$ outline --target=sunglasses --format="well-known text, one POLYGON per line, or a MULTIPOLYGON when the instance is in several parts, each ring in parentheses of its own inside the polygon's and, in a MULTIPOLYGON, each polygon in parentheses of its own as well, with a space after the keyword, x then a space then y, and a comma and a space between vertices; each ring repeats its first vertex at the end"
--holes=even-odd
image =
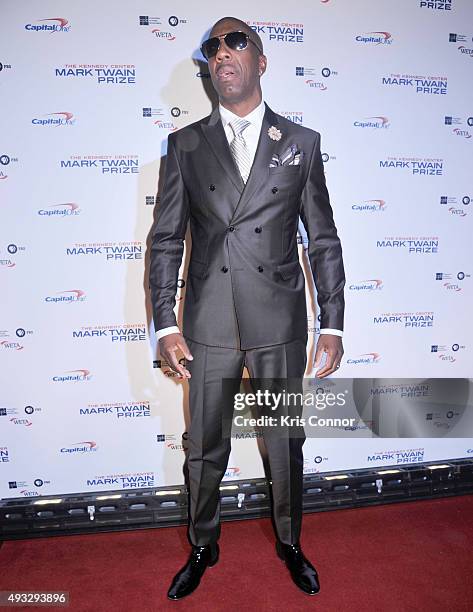
POLYGON ((235 31, 210 38, 203 43, 201 47, 202 54, 207 60, 216 55, 220 47, 222 37, 227 47, 235 51, 241 51, 247 48, 249 41, 253 43, 262 54, 262 51, 256 43, 251 39, 247 33, 240 31, 235 31))

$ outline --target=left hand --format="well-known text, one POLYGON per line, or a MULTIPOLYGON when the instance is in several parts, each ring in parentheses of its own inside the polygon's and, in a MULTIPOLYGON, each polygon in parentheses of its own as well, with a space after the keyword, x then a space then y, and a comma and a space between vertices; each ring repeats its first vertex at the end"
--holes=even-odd
POLYGON ((331 374, 337 370, 340 364, 344 351, 341 337, 331 334, 320 334, 318 341, 316 351, 314 366, 316 367, 319 365, 323 352, 327 353, 326 365, 315 373, 318 378, 323 378, 331 374))

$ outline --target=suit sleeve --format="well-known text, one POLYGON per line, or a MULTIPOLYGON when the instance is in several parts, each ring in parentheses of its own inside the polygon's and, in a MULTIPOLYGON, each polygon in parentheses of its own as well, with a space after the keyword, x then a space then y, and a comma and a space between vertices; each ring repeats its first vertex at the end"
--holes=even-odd
POLYGON ((300 215, 308 236, 308 255, 313 276, 317 291, 317 299, 321 316, 320 327, 335 329, 343 331, 344 309, 344 295, 345 277, 341 245, 333 217, 333 213, 326 185, 320 145, 320 134, 317 133, 311 158, 306 182, 301 197, 301 206, 300 215))
POLYGON ((154 322, 156 331, 168 327, 177 325, 174 309, 176 301, 178 274, 182 259, 186 231, 189 218, 189 199, 182 175, 176 150, 173 133, 168 137, 168 147, 162 193, 151 240, 149 284, 150 289, 154 322))

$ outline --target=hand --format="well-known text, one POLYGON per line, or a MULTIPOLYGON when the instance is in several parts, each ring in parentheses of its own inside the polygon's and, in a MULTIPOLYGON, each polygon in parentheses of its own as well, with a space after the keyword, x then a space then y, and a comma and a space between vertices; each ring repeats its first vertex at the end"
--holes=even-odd
POLYGON ((317 345, 314 366, 318 366, 324 352, 327 353, 327 359, 324 367, 315 372, 318 378, 323 378, 335 372, 340 366, 341 359, 344 352, 342 342, 342 338, 333 334, 320 334, 317 345))
POLYGON ((191 378, 191 374, 183 365, 179 363, 176 353, 179 349, 182 352, 187 360, 192 360, 193 357, 181 333, 172 333, 160 338, 159 343, 160 353, 168 363, 173 371, 177 373, 179 378, 191 378))

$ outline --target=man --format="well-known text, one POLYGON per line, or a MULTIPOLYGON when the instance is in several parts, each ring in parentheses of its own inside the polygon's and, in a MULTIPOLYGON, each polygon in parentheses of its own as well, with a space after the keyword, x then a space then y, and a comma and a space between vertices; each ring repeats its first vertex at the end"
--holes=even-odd
MULTIPOLYGON (((327 361, 317 374, 323 378, 338 369, 343 354, 342 341, 345 280, 341 247, 334 222, 325 182, 318 132, 294 124, 273 112, 262 100, 260 80, 268 64, 260 37, 243 21, 227 16, 215 24, 201 50, 208 61, 211 79, 220 101, 211 115, 170 135, 163 189, 151 246, 150 281, 154 321, 162 355, 178 375, 189 380, 190 417, 188 466, 189 474, 189 539, 193 547, 188 561, 175 577, 168 592, 169 599, 179 599, 196 589, 206 568, 215 564, 219 557, 220 513, 219 486, 227 466, 231 440, 222 435, 222 420, 231 416, 244 365, 254 379, 303 377, 306 365, 307 321, 304 274, 298 260, 297 235, 299 215, 308 233, 308 256, 316 285, 321 317, 321 330, 316 353, 316 366, 325 352, 327 361), (184 304, 183 335, 177 327, 174 311, 178 271, 182 260, 184 236, 190 219, 192 246, 184 304), (233 387, 221 387, 223 378, 235 380, 233 387), (179 352, 186 357, 186 367, 178 362, 179 352)), ((320 589, 316 570, 300 548, 303 482, 303 437, 274 436, 268 428, 262 428, 271 474, 272 509, 278 556, 285 561, 295 584, 307 594, 316 594, 320 589)))

